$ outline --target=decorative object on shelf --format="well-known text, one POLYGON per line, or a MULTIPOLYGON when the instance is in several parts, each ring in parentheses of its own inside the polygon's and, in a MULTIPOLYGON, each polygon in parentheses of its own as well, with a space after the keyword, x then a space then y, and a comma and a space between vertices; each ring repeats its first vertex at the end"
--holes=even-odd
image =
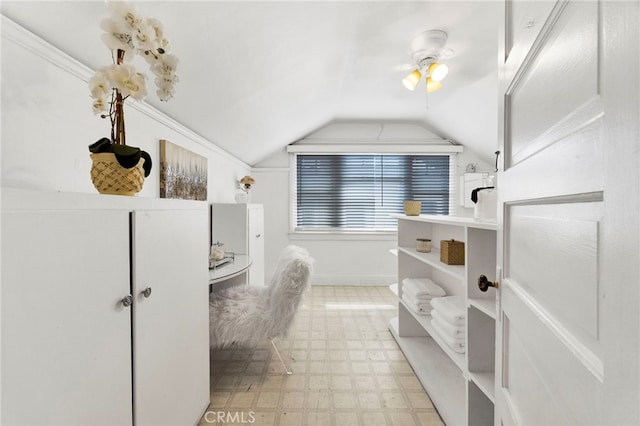
POLYGON ((431 240, 426 238, 417 238, 416 241, 416 249, 418 252, 425 253, 430 253, 431 251, 431 240))
POLYGON ((165 198, 199 200, 202 201, 207 200, 207 179, 208 171, 207 158, 170 142, 166 140, 160 140, 160 197, 165 198))
POLYGON ((155 76, 156 93, 161 101, 167 101, 174 95, 174 84, 179 80, 175 72, 178 61, 174 55, 168 53, 169 41, 164 37, 162 24, 156 19, 141 17, 134 6, 124 1, 108 1, 107 5, 112 15, 102 20, 101 28, 105 31, 102 35, 102 40, 112 52, 114 64, 97 70, 88 83, 93 103, 93 113, 103 118, 110 118, 111 132, 110 138, 103 138, 88 147, 92 161, 91 179, 99 193, 133 195, 142 189, 144 178, 150 174, 152 162, 148 153, 137 148, 126 146, 124 112, 124 101, 129 97, 139 101, 143 100, 147 94, 144 74, 138 73, 133 65, 123 63, 138 54, 146 60, 155 76))
POLYGON ((90 154, 92 161, 92 166, 90 172, 91 179, 94 186, 100 194, 127 195, 133 196, 141 190, 144 182, 145 172, 144 165, 150 165, 151 163, 146 163, 144 159, 138 156, 139 160, 133 167, 124 167, 119 163, 115 154, 110 152, 99 152, 90 154))
POLYGON ((464 242, 452 239, 450 240, 441 240, 440 253, 440 261, 446 264, 451 265, 465 265, 465 251, 464 242))
POLYGON ((235 253, 231 252, 226 252, 222 247, 224 244, 217 241, 210 246, 209 265, 209 269, 215 269, 219 267, 228 263, 232 263, 235 259, 235 253))
POLYGON ((223 259, 225 255, 225 252, 223 248, 222 250, 223 243, 217 242, 211 246, 210 251, 210 259, 214 261, 217 261, 223 259))
POLYGON ((407 216, 419 216, 421 212, 421 205, 422 207, 421 201, 413 200, 405 200, 404 203, 404 211, 407 216))
POLYGON ((255 183, 255 179, 247 175, 243 177, 238 181, 239 185, 239 188, 235 195, 235 199, 237 203, 249 203, 249 194, 251 187, 251 185, 255 183))

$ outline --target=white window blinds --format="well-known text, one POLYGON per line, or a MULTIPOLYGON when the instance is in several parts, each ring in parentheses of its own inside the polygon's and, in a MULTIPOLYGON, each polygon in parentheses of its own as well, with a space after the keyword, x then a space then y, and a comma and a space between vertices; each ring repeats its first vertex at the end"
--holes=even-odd
POLYGON ((395 230, 397 221, 389 213, 403 213, 403 200, 422 200, 422 214, 449 215, 452 190, 450 183, 451 154, 431 155, 371 155, 367 154, 313 155, 296 154, 296 230, 317 230, 328 229, 351 230, 395 230))

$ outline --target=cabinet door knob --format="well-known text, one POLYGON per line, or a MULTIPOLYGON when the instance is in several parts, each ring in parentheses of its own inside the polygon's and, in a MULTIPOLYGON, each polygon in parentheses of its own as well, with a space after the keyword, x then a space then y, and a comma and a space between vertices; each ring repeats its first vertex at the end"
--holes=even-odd
POLYGON ((128 307, 132 305, 133 301, 133 299, 132 295, 126 295, 121 301, 121 302, 124 307, 128 307))
POLYGON ((151 287, 147 287, 141 292, 144 296, 145 298, 149 298, 152 292, 152 291, 151 287))
POLYGON ((486 292, 490 286, 498 289, 499 285, 498 281, 489 281, 485 275, 480 275, 477 282, 478 286, 481 291, 486 292))
POLYGON ((256 238, 260 238, 261 236, 261 234, 256 234, 256 238))

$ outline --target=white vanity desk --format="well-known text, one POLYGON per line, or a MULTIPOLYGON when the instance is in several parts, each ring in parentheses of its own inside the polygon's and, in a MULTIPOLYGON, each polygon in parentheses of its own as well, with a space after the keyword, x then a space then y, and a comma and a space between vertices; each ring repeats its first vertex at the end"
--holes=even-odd
POLYGON ((228 263, 217 268, 209 270, 209 285, 217 285, 237 277, 240 277, 246 284, 246 273, 249 269, 252 263, 251 258, 245 254, 236 254, 233 262, 228 263))

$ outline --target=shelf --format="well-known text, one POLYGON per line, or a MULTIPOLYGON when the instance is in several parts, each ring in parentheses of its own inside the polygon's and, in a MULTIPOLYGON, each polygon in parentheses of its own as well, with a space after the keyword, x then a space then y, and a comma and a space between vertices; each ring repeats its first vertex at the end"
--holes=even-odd
POLYGON ((396 283, 394 283, 390 285, 389 288, 391 291, 397 298, 399 293, 398 288, 398 284, 396 283))
POLYGON ((469 377, 484 394, 488 397, 491 402, 495 404, 495 372, 469 372, 469 377))
POLYGON ((466 324, 465 353, 461 354, 453 350, 431 324, 431 316, 418 315, 400 298, 398 317, 390 322, 389 328, 446 424, 494 425, 495 403, 495 350, 497 307, 495 294, 481 292, 475 284, 475 277, 495 270, 496 231, 497 223, 477 222, 473 218, 429 215, 411 216, 397 214, 398 224, 398 244, 397 248, 399 280, 409 277, 425 276, 437 279, 448 295, 461 295, 465 297, 466 324), (429 253, 417 252, 415 245, 415 236, 427 238, 437 241, 454 239, 465 242, 466 265, 448 265, 440 260, 440 251, 436 244, 429 253))
POLYGON ((449 265, 440 261, 440 251, 434 248, 430 253, 426 253, 418 252, 414 247, 399 247, 398 250, 411 256, 459 280, 464 280, 465 274, 465 265, 449 265))
POLYGON ((400 337, 398 330, 398 317, 390 319, 389 329, 434 404, 437 408, 445 423, 449 425, 459 425, 466 424, 465 411, 461 406, 465 400, 465 380, 459 369, 443 352, 433 339, 426 337, 400 337))
POLYGON ((400 301, 404 307, 440 347, 443 352, 447 354, 457 367, 462 371, 466 370, 465 354, 456 352, 447 345, 446 343, 433 328, 431 321, 432 317, 429 315, 418 315, 401 300, 400 301))
POLYGON ((473 298, 469 299, 469 305, 476 308, 480 311, 484 313, 495 320, 497 315, 496 314, 496 303, 495 299, 486 299, 473 298))
POLYGON ((497 222, 480 222, 468 217, 464 217, 440 215, 431 215, 409 216, 402 214, 392 214, 391 216, 404 220, 441 224, 456 226, 465 226, 471 228, 494 230, 497 230, 497 222))
POLYGON ((398 249, 391 249, 389 250, 392 255, 397 256, 398 254, 398 249))

